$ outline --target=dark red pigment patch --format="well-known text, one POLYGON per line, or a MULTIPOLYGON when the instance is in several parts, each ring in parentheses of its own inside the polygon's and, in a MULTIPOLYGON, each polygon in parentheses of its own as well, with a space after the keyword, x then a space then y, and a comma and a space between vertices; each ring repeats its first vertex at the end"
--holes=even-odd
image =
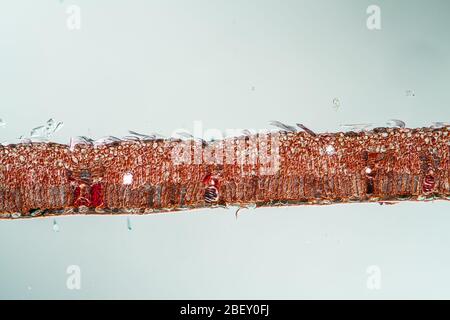
POLYGON ((99 207, 103 206, 103 189, 101 183, 96 183, 91 186, 91 204, 90 202, 91 207, 99 207))
POLYGON ((423 192, 428 193, 429 193, 433 192, 435 185, 435 180, 433 176, 429 174, 430 175, 426 175, 423 181, 423 185, 422 186, 423 192))

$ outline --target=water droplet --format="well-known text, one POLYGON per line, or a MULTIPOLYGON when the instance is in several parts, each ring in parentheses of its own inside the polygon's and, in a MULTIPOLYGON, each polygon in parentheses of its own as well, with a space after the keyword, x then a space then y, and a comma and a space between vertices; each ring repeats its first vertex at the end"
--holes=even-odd
POLYGON ((405 93, 406 96, 409 97, 415 97, 415 92, 412 90, 406 90, 405 93))
POLYGON ((127 227, 128 231, 132 231, 132 227, 131 222, 129 217, 127 217, 127 227))
POLYGON ((55 232, 59 232, 60 230, 59 226, 55 218, 53 221, 53 231, 55 232))
POLYGON ((334 98, 332 101, 333 105, 333 107, 335 110, 336 111, 338 110, 341 104, 340 105, 340 100, 338 98, 334 98))
POLYGON ((0 127, 2 127, 6 125, 6 122, 2 119, 0 117, 0 127))

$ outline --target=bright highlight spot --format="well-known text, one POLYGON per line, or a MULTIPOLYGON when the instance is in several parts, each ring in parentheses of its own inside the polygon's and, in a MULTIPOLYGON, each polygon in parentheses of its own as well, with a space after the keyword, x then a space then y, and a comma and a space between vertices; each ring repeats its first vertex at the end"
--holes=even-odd
POLYGON ((133 179, 133 175, 130 173, 126 173, 125 175, 124 173, 123 180, 123 184, 126 185, 130 185, 132 183, 133 179))

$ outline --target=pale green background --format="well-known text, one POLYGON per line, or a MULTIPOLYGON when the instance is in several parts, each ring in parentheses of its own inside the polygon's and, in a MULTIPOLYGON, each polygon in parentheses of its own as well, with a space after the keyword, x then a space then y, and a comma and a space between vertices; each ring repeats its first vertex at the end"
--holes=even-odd
MULTIPOLYGON (((291 123, 300 122, 318 131, 336 131, 341 124, 371 122, 382 125, 391 118, 403 119, 409 127, 427 126, 434 121, 448 121, 450 101, 450 1, 360 1, 326 1, 196 0, 184 1, 2 0, 0 4, 0 117, 8 124, 0 129, 0 141, 11 140, 42 124, 51 117, 66 124, 53 140, 67 142, 71 136, 86 135, 96 138, 106 135, 124 136, 129 128, 141 132, 156 131, 167 135, 177 128, 192 130, 193 120, 201 120, 205 128, 267 128, 269 119, 291 123), (381 6, 382 30, 372 32, 366 28, 366 9, 371 3, 381 6), (70 31, 66 26, 66 8, 72 3, 81 7, 81 31, 70 31), (340 98, 341 106, 335 111, 331 100, 340 98), (415 97, 407 96, 406 90, 414 90, 415 97)), ((52 219, 0 221, 0 298, 46 299, 113 298, 450 298, 450 205, 446 202, 404 203, 393 206, 365 204, 244 210, 236 221, 233 209, 206 210, 130 218, 134 230, 128 231, 125 217, 74 217, 56 218, 61 232, 52 231, 52 219), (66 289, 66 267, 79 264, 82 274, 82 287, 80 291, 66 289), (366 288, 366 267, 377 264, 381 269, 382 288, 374 291, 366 288)))

